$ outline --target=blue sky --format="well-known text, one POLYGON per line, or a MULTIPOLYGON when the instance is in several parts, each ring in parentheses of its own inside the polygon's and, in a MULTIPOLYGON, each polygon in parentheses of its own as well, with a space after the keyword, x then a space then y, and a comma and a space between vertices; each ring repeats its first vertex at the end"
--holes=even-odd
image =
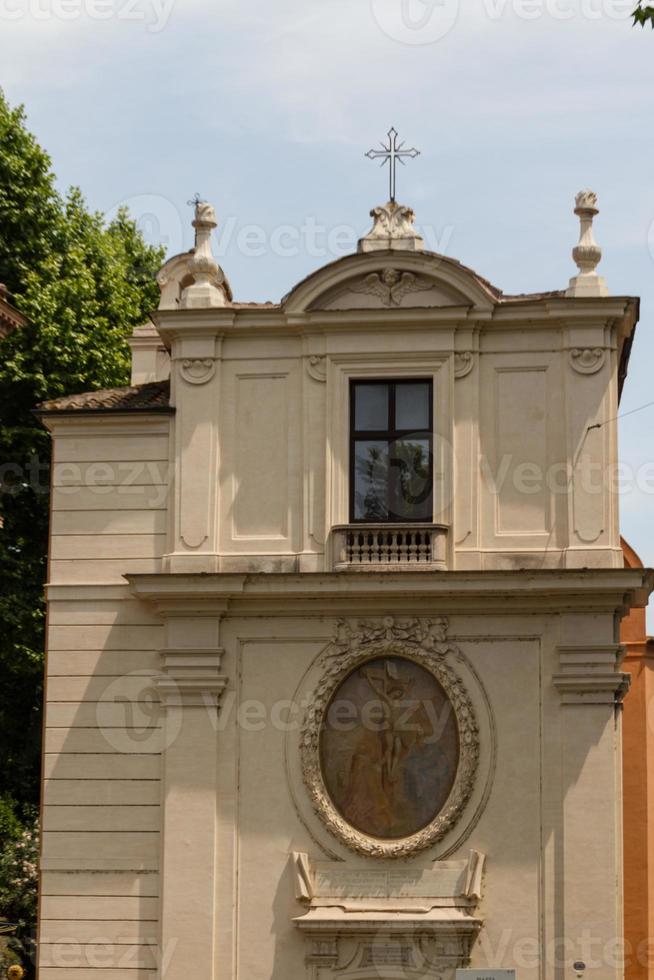
MULTIPOLYGON (((278 299, 307 272, 351 249, 354 238, 368 227, 370 207, 385 200, 385 175, 362 155, 393 126, 423 153, 399 172, 398 199, 414 208, 429 245, 465 262, 507 292, 563 288, 575 270, 570 255, 579 227, 572 213, 574 193, 587 186, 598 192, 600 210, 594 233, 605 254, 600 269, 613 293, 641 295, 641 318, 622 404, 623 413, 654 399, 652 383, 654 294, 654 126, 654 32, 631 28, 630 0, 238 0, 0 0, 1 83, 11 103, 25 102, 31 128, 51 154, 61 185, 80 184, 91 206, 107 211, 126 202, 149 234, 175 252, 191 245, 189 198, 197 191, 214 203, 222 227, 221 260, 238 300, 278 299)), ((621 424, 621 459, 635 474, 622 496, 622 530, 647 563, 654 566, 654 467, 654 406, 626 417, 621 424)))

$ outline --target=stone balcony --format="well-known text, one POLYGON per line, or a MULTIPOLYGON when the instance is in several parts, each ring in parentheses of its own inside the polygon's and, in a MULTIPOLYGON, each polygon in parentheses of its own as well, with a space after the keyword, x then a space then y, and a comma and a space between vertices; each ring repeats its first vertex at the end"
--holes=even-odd
POLYGON ((443 525, 408 523, 356 524, 334 526, 332 533, 333 571, 447 571, 447 527, 443 525))

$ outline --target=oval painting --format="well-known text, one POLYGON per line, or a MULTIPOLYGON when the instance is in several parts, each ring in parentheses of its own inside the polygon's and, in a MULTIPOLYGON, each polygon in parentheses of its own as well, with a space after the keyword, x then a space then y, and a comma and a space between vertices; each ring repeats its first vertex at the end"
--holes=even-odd
POLYGON ((320 736, 320 756, 323 781, 334 807, 353 828, 369 836, 385 839, 397 839, 412 836, 432 822, 444 806, 455 781, 459 758, 459 737, 455 712, 445 692, 431 672, 411 660, 390 656, 368 661, 348 675, 334 693, 327 710, 320 736))

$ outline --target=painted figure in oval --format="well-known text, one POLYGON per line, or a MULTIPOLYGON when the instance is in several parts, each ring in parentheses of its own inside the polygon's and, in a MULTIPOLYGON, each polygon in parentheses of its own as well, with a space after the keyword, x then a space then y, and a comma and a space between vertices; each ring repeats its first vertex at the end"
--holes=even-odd
POLYGON ((411 660, 393 656, 372 660, 353 671, 338 688, 329 706, 321 736, 321 763, 325 785, 335 807, 348 822, 359 831, 378 838, 402 838, 417 832, 432 821, 445 804, 455 779, 459 753, 458 727, 452 707, 443 689, 431 672, 411 660))

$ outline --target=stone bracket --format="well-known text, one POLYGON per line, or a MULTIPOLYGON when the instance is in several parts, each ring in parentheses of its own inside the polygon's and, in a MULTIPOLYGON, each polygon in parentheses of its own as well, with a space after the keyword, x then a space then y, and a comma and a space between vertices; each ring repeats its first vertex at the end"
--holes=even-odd
POLYGON ((395 980, 400 975, 442 980, 444 971, 452 971, 469 963, 472 946, 482 926, 482 920, 464 913, 459 916, 402 915, 390 916, 360 913, 345 915, 335 909, 321 920, 308 921, 308 915, 294 919, 296 927, 304 934, 306 946, 305 959, 308 977, 334 978, 342 974, 344 968, 354 966, 360 980, 395 980))

